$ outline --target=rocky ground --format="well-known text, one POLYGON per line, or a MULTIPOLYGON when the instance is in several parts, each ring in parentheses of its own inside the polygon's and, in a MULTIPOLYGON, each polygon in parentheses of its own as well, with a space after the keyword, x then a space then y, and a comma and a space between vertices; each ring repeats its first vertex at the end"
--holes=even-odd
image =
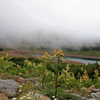
MULTIPOLYGON (((41 86, 37 84, 39 82, 39 78, 36 77, 30 78, 25 79, 18 76, 14 76, 14 79, 7 79, 5 80, 1 79, 0 82, 0 100, 47 100, 51 100, 50 98, 42 94, 38 91, 33 92, 31 91, 25 94, 18 99, 17 99, 18 93, 22 92, 21 88, 23 87, 23 83, 24 84, 27 82, 32 82, 33 85, 34 83, 34 87, 39 88, 41 88, 41 86)), ((100 89, 96 89, 95 86, 91 86, 88 88, 83 87, 82 89, 88 93, 88 96, 82 96, 81 94, 77 94, 75 93, 71 90, 67 90, 66 92, 68 92, 77 97, 79 98, 76 100, 100 100, 100 89)), ((59 99, 51 99, 53 100, 57 100, 59 99)))

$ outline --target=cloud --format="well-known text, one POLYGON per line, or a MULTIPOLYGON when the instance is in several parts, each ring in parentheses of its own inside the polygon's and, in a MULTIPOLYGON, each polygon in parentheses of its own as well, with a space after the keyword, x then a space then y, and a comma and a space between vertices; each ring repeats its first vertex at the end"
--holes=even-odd
POLYGON ((100 42, 100 27, 99 29, 100 23, 100 1, 98 0, 50 0, 0 0, 0 42, 6 44, 6 45, 10 44, 11 45, 20 44, 20 42, 25 41, 26 41, 37 46, 43 45, 44 46, 59 47, 64 46, 68 47, 71 46, 73 47, 85 45, 92 45, 100 42))

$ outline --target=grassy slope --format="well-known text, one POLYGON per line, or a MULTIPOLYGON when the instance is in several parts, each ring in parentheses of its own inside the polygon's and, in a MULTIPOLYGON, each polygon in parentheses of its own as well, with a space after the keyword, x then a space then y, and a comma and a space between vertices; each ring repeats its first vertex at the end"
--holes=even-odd
POLYGON ((73 54, 74 54, 87 55, 100 56, 100 51, 64 51, 64 53, 73 54))

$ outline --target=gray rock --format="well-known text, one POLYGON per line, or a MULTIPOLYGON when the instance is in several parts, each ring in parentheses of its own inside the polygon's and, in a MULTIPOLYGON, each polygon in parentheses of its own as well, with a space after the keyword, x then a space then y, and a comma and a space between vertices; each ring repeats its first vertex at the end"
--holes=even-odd
POLYGON ((100 92, 100 89, 94 89, 91 91, 96 92, 100 92))
POLYGON ((15 97, 17 95, 18 87, 19 84, 13 80, 12 79, 8 79, 6 80, 0 80, 0 88, 1 92, 2 92, 8 96, 10 98, 15 97))
POLYGON ((37 77, 32 77, 34 78, 28 78, 23 80, 26 81, 30 81, 35 83, 35 82, 39 81, 39 78, 37 77))
POLYGON ((100 99, 94 98, 90 98, 87 100, 100 100, 100 99))
POLYGON ((92 96, 90 97, 96 98, 100 100, 100 92, 95 92, 97 93, 93 93, 89 94, 92 96))
POLYGON ((74 93, 70 93, 73 95, 79 98, 77 99, 80 100, 88 100, 88 98, 80 96, 80 95, 74 93))

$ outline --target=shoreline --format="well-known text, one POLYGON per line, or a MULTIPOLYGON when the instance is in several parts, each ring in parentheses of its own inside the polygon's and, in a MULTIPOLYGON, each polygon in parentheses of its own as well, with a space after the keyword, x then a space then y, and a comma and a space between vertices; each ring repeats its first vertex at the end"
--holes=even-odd
MULTIPOLYGON (((42 58, 35 55, 44 55, 45 52, 44 51, 32 50, 18 50, 14 49, 12 50, 2 51, 0 52, 0 56, 4 56, 2 55, 7 54, 12 57, 27 57, 25 58, 29 57, 32 57, 40 59, 42 59, 42 58)), ((75 54, 70 54, 64 53, 66 57, 71 57, 80 58, 94 60, 100 60, 100 56, 87 55, 75 54)), ((65 60, 62 62, 70 64, 81 65, 86 64, 84 63, 76 61, 66 60, 65 60)), ((48 53, 51 55, 53 55, 53 53, 48 53)))

